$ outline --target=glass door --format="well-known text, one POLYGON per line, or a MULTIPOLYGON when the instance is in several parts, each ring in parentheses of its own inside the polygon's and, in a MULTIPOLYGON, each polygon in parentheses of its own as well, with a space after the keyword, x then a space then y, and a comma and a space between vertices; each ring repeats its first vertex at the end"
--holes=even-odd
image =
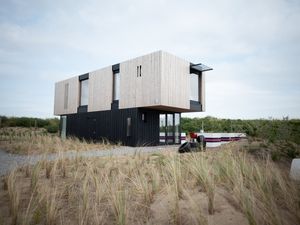
POLYGON ((173 144, 174 142, 174 123, 173 118, 174 120, 174 114, 167 114, 167 127, 166 125, 167 133, 166 138, 167 144, 173 144))
POLYGON ((180 144, 181 142, 181 137, 180 122, 180 113, 175 113, 174 116, 174 134, 175 144, 180 144))
POLYGON ((159 140, 160 144, 165 144, 166 142, 166 115, 164 114, 160 114, 160 133, 159 137, 160 135, 159 140))
POLYGON ((165 114, 160 114, 160 131, 159 140, 160 144, 180 144, 181 133, 180 132, 180 113, 167 113, 165 114))

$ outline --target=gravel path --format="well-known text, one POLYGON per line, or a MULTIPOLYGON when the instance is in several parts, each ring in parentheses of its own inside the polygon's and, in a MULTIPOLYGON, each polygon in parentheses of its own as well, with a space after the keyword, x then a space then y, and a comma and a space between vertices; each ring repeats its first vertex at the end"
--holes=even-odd
MULTIPOLYGON (((107 150, 91 150, 78 152, 74 151, 63 152, 63 157, 69 158, 73 158, 77 156, 88 157, 99 157, 117 155, 132 155, 138 153, 149 153, 160 152, 167 149, 173 151, 177 151, 178 147, 173 145, 171 146, 164 146, 142 147, 135 147, 121 146, 113 149, 107 150)), ((46 155, 31 155, 29 156, 13 154, 8 153, 0 149, 0 176, 5 174, 11 170, 18 167, 26 164, 30 164, 32 165, 39 161, 43 159, 53 160, 59 157, 58 153, 49 154, 45 156, 46 155)))

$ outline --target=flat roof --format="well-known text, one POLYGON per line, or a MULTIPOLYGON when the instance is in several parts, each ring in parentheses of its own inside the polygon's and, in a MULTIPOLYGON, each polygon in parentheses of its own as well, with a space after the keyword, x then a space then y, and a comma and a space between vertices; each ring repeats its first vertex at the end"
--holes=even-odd
POLYGON ((195 64, 191 63, 190 68, 197 71, 202 72, 206 71, 213 70, 213 69, 201 63, 195 64))

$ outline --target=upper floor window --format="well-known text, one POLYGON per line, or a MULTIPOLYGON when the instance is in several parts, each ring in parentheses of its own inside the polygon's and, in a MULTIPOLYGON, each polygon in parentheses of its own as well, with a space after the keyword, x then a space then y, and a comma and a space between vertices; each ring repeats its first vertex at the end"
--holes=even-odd
POLYGON ((69 87, 69 83, 66 83, 64 89, 64 109, 68 109, 68 99, 69 87))
POLYGON ((120 94, 120 74, 119 72, 115 72, 113 75, 113 100, 119 100, 120 94))
POLYGON ((195 74, 191 73, 193 74, 190 74, 190 100, 199 102, 199 75, 195 74))
POLYGON ((88 83, 89 85, 88 81, 90 80, 86 79, 81 81, 80 82, 80 106, 88 105, 88 83))

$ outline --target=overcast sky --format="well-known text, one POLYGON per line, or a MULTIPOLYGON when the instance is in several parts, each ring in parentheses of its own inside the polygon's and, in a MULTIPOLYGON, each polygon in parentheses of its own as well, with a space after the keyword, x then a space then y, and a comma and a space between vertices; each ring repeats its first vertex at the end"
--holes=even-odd
POLYGON ((54 82, 97 69, 158 50, 164 50, 194 63, 200 62, 212 67, 214 71, 206 72, 206 112, 186 114, 183 116, 200 117, 208 115, 224 118, 263 118, 288 116, 292 118, 300 118, 300 0, 244 0, 204 1, 132 0, 106 1, 86 0, 82 1, 64 0, 0 0, 0 115, 17 116, 53 117, 54 82))

